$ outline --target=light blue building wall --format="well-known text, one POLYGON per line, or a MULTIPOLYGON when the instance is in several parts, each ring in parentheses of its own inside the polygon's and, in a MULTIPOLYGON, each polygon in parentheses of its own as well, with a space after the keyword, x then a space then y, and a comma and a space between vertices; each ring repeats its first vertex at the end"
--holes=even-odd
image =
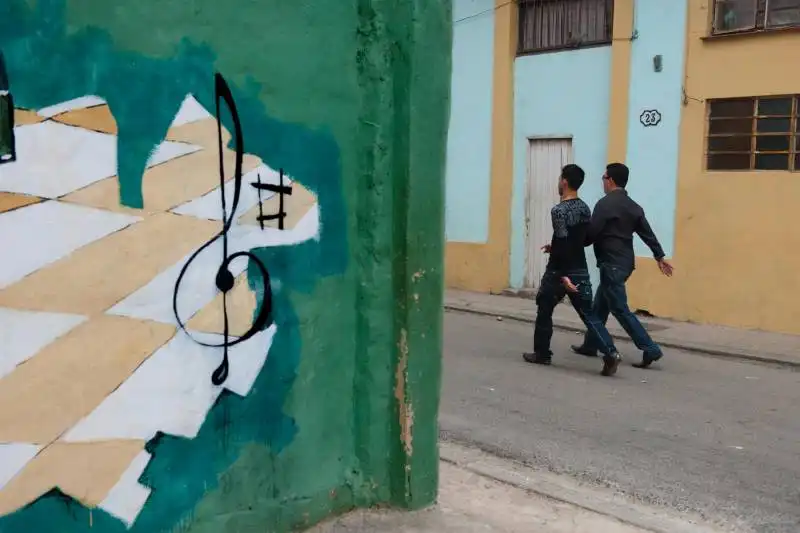
POLYGON ((495 7, 495 0, 453 0, 453 61, 450 124, 449 128, 446 179, 446 239, 453 242, 485 243, 488 239, 489 221, 492 103, 495 7))
MULTIPOLYGON (((632 172, 628 189, 632 197, 643 206, 650 222, 668 257, 673 254, 675 220, 680 118, 682 107, 682 89, 683 83, 687 2, 683 0, 636 0, 634 26, 637 36, 632 42, 628 136, 626 163, 632 172), (661 116, 661 121, 657 126, 645 127, 640 122, 642 111, 657 110, 661 116), (661 72, 655 72, 654 57, 661 54, 661 72)), ((640 240, 635 239, 636 254, 640 256, 650 256, 651 252, 640 240)))
MULTIPOLYGON (((527 181, 529 137, 572 136, 575 163, 583 167, 587 174, 585 185, 581 189, 581 196, 592 206, 602 195, 601 179, 606 163, 611 52, 610 46, 549 53, 518 57, 515 64, 514 85, 515 96, 514 113, 514 176, 512 210, 510 281, 513 288, 523 287, 526 251, 525 218, 526 185, 527 181)), ((589 260, 595 262, 590 253, 589 260)))

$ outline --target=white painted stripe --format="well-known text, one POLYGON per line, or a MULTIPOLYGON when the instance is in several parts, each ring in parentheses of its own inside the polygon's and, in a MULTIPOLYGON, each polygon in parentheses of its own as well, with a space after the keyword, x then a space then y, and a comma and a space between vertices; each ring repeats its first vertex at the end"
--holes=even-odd
POLYGON ((89 95, 88 96, 84 96, 43 108, 38 111, 38 115, 47 118, 55 117, 60 114, 75 110, 99 106, 106 104, 105 100, 97 96, 89 95))
MULTIPOLYGON (((0 191, 13 192, 49 198, 56 198, 117 174, 117 138, 113 135, 50 121, 15 128, 17 153, 17 161, 0 166, 0 191)), ((148 161, 147 166, 153 166, 177 157, 201 150, 199 146, 168 141, 155 148, 148 161)))
POLYGON ((193 153, 203 149, 199 146, 180 142, 165 141, 158 145, 154 151, 150 155, 146 164, 148 168, 164 163, 172 159, 193 153))
POLYGON ((210 118, 214 116, 206 110, 190 93, 185 98, 176 116, 171 125, 171 127, 175 127, 191 123, 210 118))
MULTIPOLYGON (((109 310, 109 314, 156 321, 172 325, 177 325, 173 309, 173 295, 176 281, 182 269, 191 256, 186 256, 182 260, 153 278, 149 283, 124 299, 109 310)), ((186 271, 178 296, 178 308, 183 322, 187 323, 191 317, 213 300, 219 294, 214 282, 222 257, 222 241, 218 240, 196 258, 186 271)), ((247 260, 240 259, 230 264, 230 269, 234 276, 240 275, 247 267, 247 260)))
MULTIPOLYGON (((173 325, 177 324, 172 307, 172 297, 176 281, 181 270, 190 257, 186 256, 182 260, 152 279, 149 283, 120 302, 109 310, 109 314, 149 320, 173 325)), ((216 274, 222 260, 222 239, 218 240, 202 252, 190 265, 185 274, 178 297, 178 309, 184 323, 212 301, 218 293, 215 283, 216 274)), ((295 244, 317 237, 319 228, 318 210, 315 205, 309 211, 302 221, 294 228, 282 231, 274 228, 266 228, 262 231, 259 226, 234 225, 229 233, 229 254, 254 248, 295 244)), ((234 261, 230 269, 234 276, 240 275, 247 267, 247 259, 241 258, 234 261)))
MULTIPOLYGON (((265 362, 276 328, 272 326, 250 339, 229 349, 229 377, 222 387, 214 386, 210 377, 222 360, 223 349, 198 345, 182 331, 149 358, 114 392, 109 396, 88 416, 67 432, 64 439, 69 442, 122 439, 151 439, 159 432, 194 439, 223 388, 243 396, 247 395, 265 362)), ((223 336, 192 332, 192 336, 205 342, 220 343, 223 336)))
POLYGON ((140 218, 56 201, 49 201, 31 205, 8 212, 0 214, 0 242, 6 254, 6 260, 0 262, 0 288, 6 287, 38 269, 55 262, 76 250, 140 220, 140 218))
POLYGON ((29 462, 35 457, 41 448, 40 446, 24 443, 8 443, 4 444, 0 444, 0 489, 6 486, 25 466, 29 462))
POLYGON ((124 522, 128 528, 132 526, 145 504, 152 490, 142 485, 138 481, 152 457, 145 451, 141 451, 136 457, 123 474, 118 482, 109 492, 105 499, 100 503, 99 507, 124 522))
POLYGON ((55 198, 116 174, 116 138, 111 135, 50 121, 37 124, 16 127, 17 160, 0 168, 0 190, 51 198, 55 198))
POLYGON ((12 372, 18 365, 32 357, 43 348, 78 325, 85 321, 86 317, 77 315, 24 311, 0 307, 0 378, 12 372))
MULTIPOLYGON (((236 219, 241 216, 258 203, 259 199, 258 192, 252 185, 260 178, 261 183, 279 184, 280 180, 279 173, 264 165, 262 165, 243 176, 239 203, 237 207, 236 219)), ((176 207, 171 211, 177 214, 191 216, 202 219, 211 220, 222 220, 220 186, 206 194, 176 207)), ((232 179, 225 183, 225 193, 226 203, 228 207, 232 204, 234 193, 235 184, 232 179)), ((261 200, 265 201, 275 194, 268 191, 261 191, 261 200)), ((284 184, 288 186, 292 182, 284 175, 284 184)))
POLYGON ((294 229, 297 235, 305 237, 303 240, 308 240, 312 239, 319 240, 321 228, 320 221, 319 206, 318 204, 314 204, 297 224, 294 229))

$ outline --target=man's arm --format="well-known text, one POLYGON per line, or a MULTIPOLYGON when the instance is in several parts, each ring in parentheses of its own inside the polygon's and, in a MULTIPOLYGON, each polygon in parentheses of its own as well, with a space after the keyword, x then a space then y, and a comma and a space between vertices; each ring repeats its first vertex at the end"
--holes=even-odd
POLYGON ((662 260, 665 256, 664 252, 648 221, 643 211, 642 211, 637 221, 637 223, 634 229, 637 234, 642 240, 651 250, 655 259, 658 260, 662 260))
POLYGON ((596 205, 591 217, 589 226, 585 237, 584 246, 592 245, 605 227, 608 220, 608 215, 609 211, 606 202, 601 199, 596 205))
POLYGON ((553 236, 551 242, 550 253, 551 257, 550 262, 550 266, 555 272, 560 272, 564 263, 564 256, 566 249, 568 233, 566 217, 562 209, 557 205, 551 209, 551 218, 553 230, 553 236))
POLYGON ((672 265, 666 260, 664 252, 658 240, 649 224, 643 211, 642 211, 637 223, 635 230, 639 236, 651 250, 658 264, 659 269, 665 276, 670 277, 673 275, 674 269, 672 265))

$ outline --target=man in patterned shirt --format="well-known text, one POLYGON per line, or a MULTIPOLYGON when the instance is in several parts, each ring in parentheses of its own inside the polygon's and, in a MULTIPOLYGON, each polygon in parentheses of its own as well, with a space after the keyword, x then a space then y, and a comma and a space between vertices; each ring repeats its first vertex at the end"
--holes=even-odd
POLYGON ((558 190, 562 201, 551 209, 553 236, 550 244, 543 247, 544 252, 551 254, 536 297, 537 309, 534 336, 534 352, 522 355, 527 362, 545 365, 551 364, 552 354, 550 347, 553 330, 552 314, 557 304, 567 295, 572 305, 586 326, 599 350, 604 354, 602 375, 607 376, 615 375, 621 358, 606 327, 592 312, 592 302, 593 294, 584 250, 584 246, 591 217, 591 210, 577 195, 586 175, 578 165, 570 164, 563 167, 559 180, 558 190))

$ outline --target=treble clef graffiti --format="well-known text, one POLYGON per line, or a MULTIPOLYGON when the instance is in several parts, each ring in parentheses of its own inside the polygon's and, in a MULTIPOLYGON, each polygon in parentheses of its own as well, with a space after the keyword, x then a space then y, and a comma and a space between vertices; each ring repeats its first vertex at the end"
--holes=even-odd
POLYGON ((222 348, 223 358, 221 363, 212 374, 212 382, 218 386, 225 382, 229 373, 229 348, 248 340, 265 328, 271 314, 272 298, 269 273, 263 262, 250 251, 239 251, 229 255, 229 232, 235 218, 239 202, 242 184, 242 168, 244 149, 242 129, 238 113, 230 88, 221 74, 215 73, 215 93, 218 136, 220 192, 223 227, 221 231, 192 254, 181 270, 176 281, 173 296, 173 311, 179 328, 196 343, 203 346, 222 348), (222 293, 223 305, 223 340, 219 343, 206 343, 192 336, 188 331, 178 309, 178 297, 183 279, 192 262, 205 250, 220 239, 222 240, 222 260, 215 277, 216 288, 222 293), (231 338, 229 330, 228 305, 228 293, 234 288, 235 280, 230 268, 231 262, 239 258, 248 258, 260 272, 263 283, 263 301, 259 311, 250 328, 238 338, 231 338), (233 177, 234 188, 230 211, 226 202, 224 152, 221 113, 221 102, 224 102, 230 113, 234 128, 235 150, 235 165, 233 177))

